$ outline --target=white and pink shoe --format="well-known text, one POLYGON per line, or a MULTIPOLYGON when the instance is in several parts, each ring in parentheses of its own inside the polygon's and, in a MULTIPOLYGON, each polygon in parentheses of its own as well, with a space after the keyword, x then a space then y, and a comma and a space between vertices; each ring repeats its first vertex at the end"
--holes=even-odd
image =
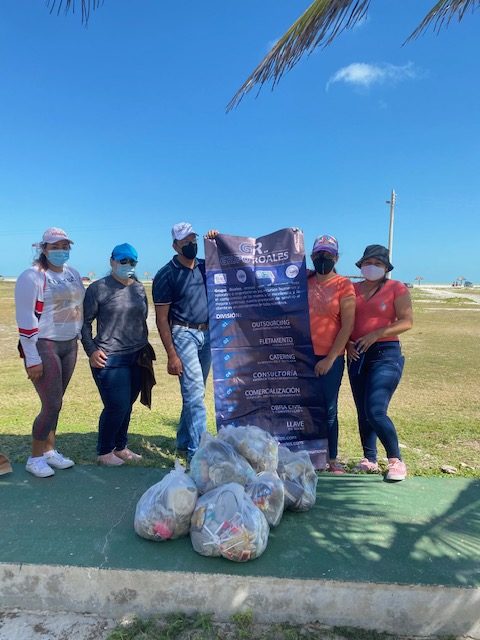
POLYGON ((407 475, 407 470, 406 466, 404 462, 397 458, 389 458, 388 463, 388 471, 386 475, 386 480, 391 481, 401 481, 405 479, 407 475))
POLYGON ((108 466, 119 466, 124 464, 124 461, 117 456, 113 452, 109 452, 111 453, 100 455, 97 458, 97 463, 101 465, 108 466))
POLYGON ((366 458, 364 458, 355 466, 354 471, 356 472, 375 473, 379 473, 380 469, 378 463, 370 461, 366 458))

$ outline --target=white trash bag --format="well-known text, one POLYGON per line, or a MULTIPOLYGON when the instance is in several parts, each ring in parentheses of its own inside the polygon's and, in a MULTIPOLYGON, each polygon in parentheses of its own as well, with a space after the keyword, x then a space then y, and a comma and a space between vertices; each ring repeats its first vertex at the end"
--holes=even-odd
POLYGON ((228 425, 219 430, 218 437, 232 445, 251 465, 257 473, 264 471, 276 471, 278 463, 278 443, 268 432, 256 426, 252 425, 235 427, 232 425, 228 425))
POLYGON ((264 514, 270 526, 274 527, 279 524, 283 514, 284 508, 284 484, 276 472, 265 471, 258 474, 256 478, 246 486, 246 492, 251 498, 253 502, 264 514))
POLYGON ((203 494, 229 482, 236 482, 244 486, 251 480, 255 479, 255 472, 248 462, 228 443, 212 436, 205 431, 202 436, 199 448, 195 453, 190 463, 190 475, 195 483, 200 494, 203 494))
POLYGON ((269 531, 269 527, 264 515, 253 503, 243 487, 237 483, 228 483, 208 492, 198 499, 191 521, 190 536, 194 550, 203 556, 221 556, 229 560, 240 562, 244 562, 255 559, 261 555, 267 546, 269 531))
POLYGON ((314 506, 316 499, 316 491, 318 478, 309 455, 306 451, 301 450, 293 452, 281 445, 279 447, 279 455, 278 474, 284 484, 285 492, 285 508, 294 511, 306 511, 310 509, 314 506))
POLYGON ((135 532, 140 536, 147 539, 158 541, 163 541, 180 537, 189 533, 190 521, 198 496, 197 489, 192 479, 185 473, 185 469, 179 462, 175 460, 175 469, 171 471, 159 482, 152 486, 142 495, 137 504, 134 521, 135 532))

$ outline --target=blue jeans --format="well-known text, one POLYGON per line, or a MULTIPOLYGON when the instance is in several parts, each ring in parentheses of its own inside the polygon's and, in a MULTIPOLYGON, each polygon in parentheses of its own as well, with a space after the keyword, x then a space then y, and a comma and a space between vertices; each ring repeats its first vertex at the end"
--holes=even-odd
POLYGON ((140 351, 129 354, 114 354, 108 355, 106 366, 102 368, 91 368, 94 380, 99 390, 104 407, 99 419, 99 429, 97 447, 97 455, 103 455, 109 453, 114 449, 121 450, 127 446, 127 434, 133 405, 139 394, 141 387, 141 368, 137 363, 140 351))
POLYGON ((191 458, 199 446, 201 435, 206 429, 206 409, 204 401, 205 391, 205 385, 211 365, 211 356, 209 332, 176 325, 172 325, 172 337, 176 352, 182 363, 183 373, 179 378, 182 397, 182 410, 177 430, 177 449, 187 451, 187 459, 191 458))
POLYGON ((397 434, 394 424, 387 414, 388 406, 401 378, 404 365, 404 358, 401 353, 400 344, 394 341, 374 343, 360 359, 349 364, 349 379, 357 411, 359 431, 365 457, 372 462, 377 462, 377 449, 376 442, 378 437, 385 449, 388 458, 401 458, 397 434))
MULTIPOLYGON (((344 356, 343 355, 336 358, 331 368, 326 375, 320 376, 316 379, 319 398, 319 403, 323 414, 322 419, 327 428, 329 456, 329 460, 335 460, 338 454, 338 397, 345 366, 344 356)), ((326 356, 318 356, 317 361, 323 360, 326 356)))

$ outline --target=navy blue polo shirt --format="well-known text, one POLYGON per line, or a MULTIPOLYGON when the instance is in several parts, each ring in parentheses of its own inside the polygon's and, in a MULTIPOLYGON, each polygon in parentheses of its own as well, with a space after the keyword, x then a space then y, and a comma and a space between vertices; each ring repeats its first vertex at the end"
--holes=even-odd
POLYGON ((208 309, 205 278, 205 260, 196 260, 193 269, 183 266, 175 255, 172 260, 158 271, 153 281, 152 293, 154 304, 170 304, 169 320, 173 324, 177 320, 183 322, 198 324, 208 322, 208 309))

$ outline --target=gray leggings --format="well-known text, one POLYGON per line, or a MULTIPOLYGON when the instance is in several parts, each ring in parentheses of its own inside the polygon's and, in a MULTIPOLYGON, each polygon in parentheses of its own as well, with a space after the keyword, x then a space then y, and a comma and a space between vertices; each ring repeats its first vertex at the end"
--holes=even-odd
POLYGON ((33 383, 42 403, 41 410, 33 422, 32 435, 35 440, 45 441, 48 437, 49 433, 56 430, 59 415, 62 405, 63 396, 74 371, 77 357, 77 338, 66 341, 56 341, 44 339, 38 339, 37 347, 43 366, 43 374, 39 380, 33 383))

